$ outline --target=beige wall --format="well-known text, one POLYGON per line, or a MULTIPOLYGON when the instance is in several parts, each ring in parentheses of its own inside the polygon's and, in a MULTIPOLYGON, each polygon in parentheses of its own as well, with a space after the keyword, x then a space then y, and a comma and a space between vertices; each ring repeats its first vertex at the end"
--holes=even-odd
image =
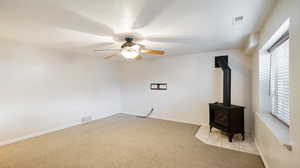
POLYGON ((82 117, 90 116, 94 119, 114 114, 120 112, 120 93, 118 64, 109 61, 105 61, 100 57, 96 57, 84 55, 76 55, 72 53, 66 53, 37 47, 10 41, 0 40, 0 74, 1 78, 0 87, 0 145, 22 139, 25 137, 38 135, 38 134, 80 123, 82 117))
MULTIPOLYGON (((256 142, 259 147, 267 167, 270 168, 296 168, 300 167, 300 136, 299 132, 300 128, 300 107, 299 103, 300 97, 300 58, 300 51, 299 47, 300 43, 300 18, 299 14, 300 4, 300 0, 278 0, 278 1, 271 14, 260 33, 259 50, 275 32, 286 19, 290 17, 291 24, 290 27, 290 105, 291 119, 289 131, 291 144, 292 144, 293 151, 288 151, 276 138, 262 120, 256 115, 255 118, 255 134, 256 142)), ((258 51, 254 54, 253 61, 253 110, 256 112, 260 112, 259 106, 258 87, 258 51)))
POLYGON ((222 102, 222 70, 214 68, 214 56, 229 55, 229 63, 232 70, 232 103, 234 104, 246 106, 245 118, 246 124, 246 129, 248 132, 252 131, 253 123, 253 114, 251 108, 251 57, 246 56, 244 53, 238 50, 229 50, 227 51, 221 51, 179 56, 167 56, 157 59, 152 59, 136 62, 122 63, 121 68, 122 86, 121 84, 122 106, 123 111, 132 114, 144 115, 153 107, 155 110, 152 117, 163 119, 172 120, 191 123, 208 125, 208 103, 217 101, 222 102), (151 91, 149 88, 151 82, 168 82, 168 91, 151 91))
POLYGON ((229 62, 232 69, 232 103, 246 106, 246 129, 250 132, 253 127, 253 114, 251 108, 251 91, 250 87, 251 77, 251 58, 247 56, 240 50, 223 51, 180 56, 166 57, 129 63, 125 62, 121 63, 112 61, 106 61, 99 57, 66 53, 10 41, 0 40, 0 73, 1 77, 0 88, 0 145, 12 142, 28 137, 80 123, 83 116, 91 116, 95 119, 121 112, 126 113, 144 115, 154 106, 155 110, 153 117, 197 124, 208 124, 208 102, 222 101, 222 70, 214 68, 214 56, 223 55, 229 55, 229 62), (150 82, 168 82, 168 91, 150 91, 149 86, 150 82), (119 108, 122 101, 122 110, 119 108), (122 97, 119 91, 122 90, 122 97))

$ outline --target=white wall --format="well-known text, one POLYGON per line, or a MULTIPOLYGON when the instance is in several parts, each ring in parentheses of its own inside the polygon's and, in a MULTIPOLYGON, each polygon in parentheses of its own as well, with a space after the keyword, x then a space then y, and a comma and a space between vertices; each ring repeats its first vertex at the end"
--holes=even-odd
POLYGON ((180 56, 167 56, 157 59, 151 59, 135 62, 126 62, 121 64, 121 82, 122 108, 123 112, 132 114, 145 115, 153 106, 154 110, 152 117, 163 119, 172 120, 190 123, 208 125, 208 104, 217 101, 222 102, 222 70, 214 68, 214 56, 229 55, 229 63, 232 69, 232 103, 234 104, 246 106, 245 118, 247 131, 251 131, 253 124, 253 116, 251 108, 251 58, 247 56, 242 52, 238 50, 231 51, 223 51, 197 54, 180 56), (157 91, 149 89, 151 82, 168 82, 168 91, 157 91))
POLYGON ((52 50, 34 47, 27 45, 9 41, 0 40, 0 74, 1 78, 0 87, 0 144, 8 143, 26 136, 34 135, 54 129, 61 128, 80 123, 82 117, 90 115, 95 119, 121 112, 120 111, 120 87, 118 63, 108 61, 104 61, 101 57, 75 55, 71 53, 65 53, 52 50))
MULTIPOLYGON (((292 146, 292 151, 288 151, 276 138, 271 131, 260 118, 259 116, 255 115, 255 136, 256 142, 259 147, 267 167, 270 168, 296 168, 300 167, 300 136, 299 132, 300 128, 300 102, 299 104, 300 96, 300 78, 299 80, 300 72, 300 50, 299 46, 300 42, 300 16, 299 12, 300 4, 300 0, 279 0, 273 11, 260 33, 260 43, 258 50, 259 50, 276 31, 282 23, 284 23, 289 16, 291 21, 290 32, 290 102, 290 115, 291 120, 289 129, 290 135, 290 139, 292 146)), ((260 112, 258 92, 258 83, 259 73, 258 69, 259 65, 258 56, 258 51, 254 55, 253 60, 253 108, 255 112, 260 112)))

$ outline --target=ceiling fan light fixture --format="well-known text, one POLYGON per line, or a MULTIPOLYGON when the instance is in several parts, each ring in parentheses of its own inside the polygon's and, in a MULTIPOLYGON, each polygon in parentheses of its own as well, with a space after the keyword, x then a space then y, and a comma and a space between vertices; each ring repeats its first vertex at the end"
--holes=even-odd
POLYGON ((141 54, 140 53, 141 46, 136 44, 131 46, 127 46, 123 48, 122 47, 121 53, 125 58, 130 59, 134 59, 141 54))

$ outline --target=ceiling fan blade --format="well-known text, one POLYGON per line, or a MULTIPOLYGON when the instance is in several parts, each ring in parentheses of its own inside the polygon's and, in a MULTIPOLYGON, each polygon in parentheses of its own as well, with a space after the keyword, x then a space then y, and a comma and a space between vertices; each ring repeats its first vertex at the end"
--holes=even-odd
MULTIPOLYGON (((153 0, 149 1, 138 1, 138 3, 141 2, 143 3, 138 4, 141 10, 140 11, 136 17, 131 27, 133 29, 140 29, 145 27, 149 25, 159 18, 161 14, 165 12, 175 1, 173 0, 153 0)), ((137 10, 134 8, 133 8, 129 8, 133 11, 137 10)))
MULTIPOLYGON (((91 34, 99 36, 110 36, 114 35, 114 30, 110 27, 103 23, 100 23, 92 20, 88 17, 84 15, 71 11, 73 10, 63 8, 61 5, 66 5, 67 3, 62 4, 51 1, 26 1, 26 8, 20 8, 16 11, 12 11, 14 16, 21 17, 29 23, 36 23, 40 24, 53 25, 70 30, 91 34), (47 15, 47 19, 45 19, 44 15, 40 15, 47 13, 51 13, 51 15, 47 15)), ((15 4, 11 3, 6 6, 8 10, 15 8, 15 4)), ((1 8, 2 13, 3 8, 1 8)))
POLYGON ((209 40, 205 35, 201 36, 183 35, 169 35, 165 34, 167 35, 151 35, 144 38, 148 41, 164 43, 169 43, 186 44, 194 44, 195 42, 195 40, 200 40, 204 41, 209 40))
POLYGON ((139 55, 133 59, 138 60, 142 60, 143 58, 143 56, 141 55, 139 55))
POLYGON ((120 51, 120 49, 94 49, 95 52, 99 52, 112 51, 120 51))
POLYGON ((114 53, 114 54, 107 56, 104 57, 104 59, 111 59, 111 58, 119 55, 119 53, 114 53))
POLYGON ((149 54, 153 54, 164 55, 165 53, 165 51, 161 50, 155 50, 143 49, 142 48, 141 53, 149 54))
POLYGON ((93 50, 99 48, 99 49, 102 48, 111 48, 109 47, 116 43, 112 42, 98 42, 100 43, 96 43, 92 44, 83 46, 78 49, 85 50, 93 50))

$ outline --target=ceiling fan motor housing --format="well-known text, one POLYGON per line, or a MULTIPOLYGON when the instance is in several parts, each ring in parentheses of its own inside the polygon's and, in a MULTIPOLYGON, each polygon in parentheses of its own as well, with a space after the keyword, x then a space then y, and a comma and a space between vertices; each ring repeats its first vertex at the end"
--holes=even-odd
POLYGON ((132 42, 134 39, 131 37, 125 37, 125 41, 128 42, 132 42))
POLYGON ((134 45, 136 45, 133 41, 134 39, 130 37, 126 37, 125 40, 126 42, 120 47, 122 48, 126 47, 130 47, 134 45))

